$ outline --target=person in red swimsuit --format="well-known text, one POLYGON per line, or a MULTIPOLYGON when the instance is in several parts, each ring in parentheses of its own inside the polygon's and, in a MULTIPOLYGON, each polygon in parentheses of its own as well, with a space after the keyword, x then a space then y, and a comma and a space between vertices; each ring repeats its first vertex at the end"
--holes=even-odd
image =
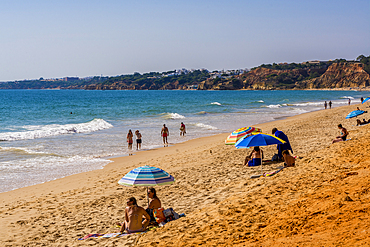
POLYGON ((163 127, 161 131, 161 135, 163 138, 163 142, 165 147, 167 145, 168 147, 168 142, 167 138, 169 135, 169 131, 165 124, 163 124, 163 127))

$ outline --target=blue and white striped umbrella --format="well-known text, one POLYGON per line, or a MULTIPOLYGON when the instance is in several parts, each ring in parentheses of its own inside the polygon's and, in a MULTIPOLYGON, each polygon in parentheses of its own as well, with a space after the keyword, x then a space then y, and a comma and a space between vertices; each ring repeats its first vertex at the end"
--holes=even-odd
POLYGON ((118 184, 128 186, 146 186, 146 187, 158 185, 162 185, 171 184, 175 181, 174 177, 163 170, 162 169, 145 165, 146 166, 139 167, 132 170, 119 180, 118 184))

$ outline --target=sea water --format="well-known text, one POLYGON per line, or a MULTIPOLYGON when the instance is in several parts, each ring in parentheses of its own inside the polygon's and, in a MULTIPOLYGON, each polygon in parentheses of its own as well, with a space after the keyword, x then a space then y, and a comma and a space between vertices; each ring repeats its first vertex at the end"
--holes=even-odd
MULTIPOLYGON (((355 104, 360 102, 360 97, 367 93, 356 91, 238 91, 184 91, 180 90, 164 91, 97 91, 75 90, 0 90, 0 192, 3 192, 52 180, 73 174, 102 168, 111 161, 106 158, 128 154, 126 136, 129 130, 140 130, 142 137, 142 150, 163 147, 160 131, 164 123, 169 129, 170 135, 168 139, 170 145, 192 139, 231 131, 246 126, 257 126, 261 123, 307 112, 323 109, 325 100, 333 102, 333 107, 348 104, 348 98, 355 104), (186 126, 186 136, 181 138, 179 129, 182 121, 186 126)), ((262 130, 268 133, 272 130, 262 130)))

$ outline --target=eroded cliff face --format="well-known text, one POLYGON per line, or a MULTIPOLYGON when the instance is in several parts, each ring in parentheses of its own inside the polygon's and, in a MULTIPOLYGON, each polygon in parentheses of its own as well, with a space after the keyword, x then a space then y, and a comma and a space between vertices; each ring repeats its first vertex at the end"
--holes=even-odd
POLYGON ((361 63, 335 63, 330 65, 324 74, 317 78, 309 80, 298 82, 296 84, 297 88, 307 89, 326 88, 337 88, 360 87, 366 87, 370 86, 370 76, 363 68, 361 63))
POLYGON ((284 89, 326 89, 340 88, 359 87, 361 88, 370 86, 370 76, 363 68, 361 63, 333 63, 327 68, 291 69, 293 70, 276 70, 265 68, 257 68, 245 74, 228 79, 218 80, 211 79, 200 83, 198 87, 199 90, 211 90, 240 89, 261 90, 284 89), (237 84, 237 79, 241 83, 237 84), (314 76, 318 77, 311 79, 314 76))

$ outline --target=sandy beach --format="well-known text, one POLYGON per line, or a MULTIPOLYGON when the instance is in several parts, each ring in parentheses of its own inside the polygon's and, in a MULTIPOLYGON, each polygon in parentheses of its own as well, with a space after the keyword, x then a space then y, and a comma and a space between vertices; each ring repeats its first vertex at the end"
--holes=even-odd
MULTIPOLYGON (((346 115, 358 106, 363 110, 364 105, 353 105, 303 114, 272 122, 256 125, 268 134, 275 127, 287 134, 297 158, 296 167, 286 168, 274 176, 255 179, 250 179, 251 175, 260 173, 260 167, 242 167, 243 159, 251 151, 223 145, 228 133, 192 140, 164 148, 139 152, 132 156, 115 158, 103 169, 74 175, 53 181, 0 194, 0 246, 7 246, 221 246, 367 246, 370 240, 370 179, 370 125, 355 126, 356 119, 345 119, 346 115), (87 234, 116 232, 115 222, 123 220, 127 197, 135 196, 140 206, 147 207, 145 188, 134 188, 117 185, 118 180, 132 169, 144 165, 154 166, 165 170, 176 178, 175 184, 155 188, 164 208, 172 208, 179 213, 186 213, 184 217, 141 235, 132 235, 116 238, 77 240, 87 234), (348 129, 350 140, 331 144, 332 139, 340 133, 336 126, 340 123, 348 129)), ((263 167, 264 172, 274 171, 284 163, 266 162, 263 167)), ((277 150, 275 146, 263 147, 266 159, 270 159, 277 150)), ((370 113, 366 113, 359 119, 370 119, 370 113)))

